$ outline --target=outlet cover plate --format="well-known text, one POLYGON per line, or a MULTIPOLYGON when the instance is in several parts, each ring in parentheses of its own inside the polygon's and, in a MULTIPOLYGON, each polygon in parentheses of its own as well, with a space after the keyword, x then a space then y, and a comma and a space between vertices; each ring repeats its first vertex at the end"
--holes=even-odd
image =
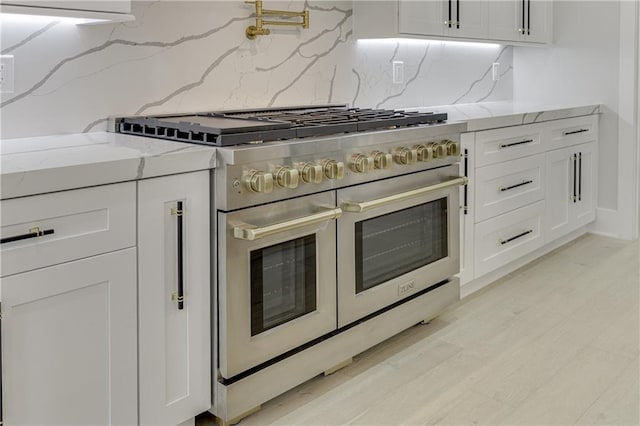
POLYGON ((396 84, 403 84, 404 82, 404 62, 402 61, 393 61, 392 66, 392 75, 393 83, 396 84))
POLYGON ((14 93, 14 55, 0 55, 0 93, 14 93))

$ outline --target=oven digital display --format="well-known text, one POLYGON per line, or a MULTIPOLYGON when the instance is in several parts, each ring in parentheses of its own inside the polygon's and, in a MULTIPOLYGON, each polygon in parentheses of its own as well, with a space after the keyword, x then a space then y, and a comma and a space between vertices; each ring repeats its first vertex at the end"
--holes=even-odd
POLYGON ((359 293, 448 256, 448 247, 447 198, 437 200, 355 223, 355 257, 356 293, 359 293))

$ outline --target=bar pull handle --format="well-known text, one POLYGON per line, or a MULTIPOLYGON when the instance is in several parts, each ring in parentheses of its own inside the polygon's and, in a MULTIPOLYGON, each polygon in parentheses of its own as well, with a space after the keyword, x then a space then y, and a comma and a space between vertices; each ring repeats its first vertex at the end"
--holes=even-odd
POLYGON ((448 0, 448 19, 449 20, 445 21, 445 25, 448 25, 448 29, 452 27, 452 0, 448 0))
POLYGON ((567 131, 563 132, 563 136, 566 136, 581 133, 590 131, 588 130, 590 129, 586 129, 582 128, 577 130, 571 131, 567 131))
POLYGON ((534 140, 532 139, 528 139, 522 141, 505 144, 500 144, 499 147, 501 149, 530 143, 534 142, 534 140))
POLYGON ((522 0, 522 15, 521 13, 522 19, 522 24, 520 29, 519 30, 524 36, 525 30, 526 32, 525 21, 525 1, 527 0, 522 0))
POLYGON ((171 215, 177 217, 177 292, 172 294, 172 300, 176 301, 177 303, 178 310, 183 310, 184 306, 184 269, 183 236, 183 220, 184 210, 182 201, 177 201, 176 208, 171 208, 171 215))
POLYGON ((577 201, 577 154, 574 153, 573 156, 573 202, 576 203, 577 201))
POLYGON ((508 243, 525 236, 531 233, 533 233, 533 230, 531 229, 528 230, 523 232, 507 239, 502 240, 504 239, 499 240, 500 244, 503 245, 508 243))
POLYGON ((531 23, 530 25, 531 11, 531 0, 527 0, 527 35, 530 35, 531 23))
POLYGON ((455 24, 457 29, 461 28, 460 27, 460 0, 456 0, 456 20, 455 24))
POLYGON ((582 155, 581 151, 578 155, 578 200, 581 201, 582 187, 582 155))
POLYGON ((0 240, 0 244, 3 244, 22 240, 41 237, 42 236, 54 234, 54 229, 47 229, 43 230, 38 227, 34 227, 29 229, 28 233, 23 234, 9 237, 1 238, 0 240))
POLYGON ((247 224, 238 225, 233 228, 234 234, 234 238, 239 239, 252 241, 279 233, 296 229, 309 225, 339 218, 342 214, 342 209, 338 208, 334 208, 299 218, 262 227, 258 227, 253 225, 247 224))
MULTIPOLYGON (((468 185, 464 184, 463 195, 463 211, 466 216, 468 213, 468 185)), ((464 175, 468 180, 468 149, 465 149, 464 152, 463 156, 464 160, 464 175)))
POLYGON ((468 181, 467 177, 461 176, 450 180, 426 187, 389 196, 365 202, 346 202, 341 205, 342 210, 348 212, 361 213, 376 208, 413 198, 453 186, 466 185, 468 181))
POLYGON ((524 181, 520 183, 516 184, 506 187, 501 187, 498 189, 502 192, 510 190, 516 188, 533 183, 533 180, 527 180, 529 181, 524 181))

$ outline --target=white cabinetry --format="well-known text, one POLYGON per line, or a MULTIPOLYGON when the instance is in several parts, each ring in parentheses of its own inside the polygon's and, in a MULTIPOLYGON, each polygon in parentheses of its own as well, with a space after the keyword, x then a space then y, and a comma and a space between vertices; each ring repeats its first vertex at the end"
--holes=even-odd
POLYGON ((382 1, 359 0, 354 2, 353 14, 354 26, 354 34, 359 38, 396 37, 408 36, 479 40, 499 42, 534 43, 551 43, 552 5, 551 0, 444 0, 424 1, 408 0, 382 1))
POLYGON ((468 156, 464 159, 469 179, 466 214, 462 215, 463 252, 460 278, 463 285, 484 276, 532 253, 546 244, 552 243, 595 220, 596 199, 598 115, 587 116, 467 133, 461 136, 462 150, 468 156))
POLYGON ((99 424, 136 424, 137 416, 136 250, 130 247, 135 244, 135 182, 1 201, 3 276, 0 280, 0 291, 2 299, 2 327, 3 413, 6 424, 55 424, 76 425, 99 424), (4 262, 13 259, 12 266, 4 262))
POLYGON ((203 171, 140 181, 138 189, 139 307, 140 404, 140 424, 179 424, 209 409, 211 404, 210 287, 209 172, 203 171), (183 303, 179 303, 178 297, 184 295, 183 303), (178 289, 182 278, 182 292, 178 289))
POLYGON ((82 18, 109 21, 127 21, 135 19, 131 13, 131 0, 1 0, 0 5, 3 13, 12 13, 36 15, 62 17, 82 18))

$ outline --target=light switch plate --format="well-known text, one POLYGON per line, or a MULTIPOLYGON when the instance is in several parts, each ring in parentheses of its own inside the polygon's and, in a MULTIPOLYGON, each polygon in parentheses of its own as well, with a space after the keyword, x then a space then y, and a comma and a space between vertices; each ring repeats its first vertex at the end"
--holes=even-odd
POLYGON ((0 55, 0 93, 14 93, 14 55, 0 55))
POLYGON ((402 61, 393 61, 392 66, 392 75, 393 83, 396 84, 402 84, 404 81, 404 62, 402 61))

